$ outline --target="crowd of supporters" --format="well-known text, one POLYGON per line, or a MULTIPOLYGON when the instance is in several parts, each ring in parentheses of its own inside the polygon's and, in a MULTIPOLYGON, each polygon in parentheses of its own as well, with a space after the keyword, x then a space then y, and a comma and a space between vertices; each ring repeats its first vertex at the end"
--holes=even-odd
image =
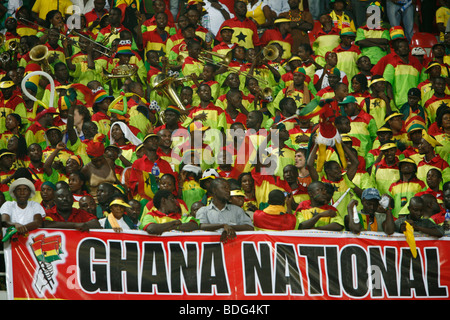
POLYGON ((317 229, 334 231, 402 233, 409 223, 416 231, 441 238, 446 232, 450 213, 450 97, 450 5, 448 1, 390 0, 373 2, 358 0, 187 0, 65 0, 51 1, 15 0, 0 4, 2 34, 0 58, 0 199, 3 226, 11 233, 25 234, 36 228, 143 230, 154 235, 169 231, 222 230, 223 242, 233 238, 238 231, 317 229))

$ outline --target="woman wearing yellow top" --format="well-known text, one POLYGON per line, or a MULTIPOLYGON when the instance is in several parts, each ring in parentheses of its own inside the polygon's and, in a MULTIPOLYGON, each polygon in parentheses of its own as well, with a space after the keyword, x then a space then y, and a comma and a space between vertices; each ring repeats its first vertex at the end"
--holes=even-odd
POLYGON ((350 28, 354 32, 356 32, 356 28, 353 20, 349 15, 345 13, 345 10, 347 6, 347 2, 344 0, 330 0, 330 7, 332 11, 331 11, 329 15, 330 15, 333 21, 335 27, 339 28, 337 29, 350 28))
POLYGON ((265 0, 248 0, 247 5, 247 15, 246 13, 247 18, 252 19, 256 24, 259 32, 261 32, 265 29, 273 27, 273 19, 275 15, 268 5, 265 0))

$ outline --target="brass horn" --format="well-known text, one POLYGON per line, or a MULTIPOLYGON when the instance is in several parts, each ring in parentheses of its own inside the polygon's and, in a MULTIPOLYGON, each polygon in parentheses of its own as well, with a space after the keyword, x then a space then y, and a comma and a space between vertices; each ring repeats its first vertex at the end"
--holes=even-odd
POLYGON ((274 45, 269 45, 265 47, 264 47, 262 51, 262 52, 264 59, 270 61, 274 60, 279 57, 279 52, 278 48, 274 45))
POLYGON ((105 70, 103 70, 104 74, 103 79, 104 81, 108 81, 112 79, 127 78, 134 76, 137 72, 137 66, 133 65, 127 65, 129 64, 125 65, 120 65, 116 67, 109 73, 105 70))
POLYGON ((45 72, 50 73, 50 67, 48 63, 47 58, 49 54, 48 48, 44 45, 37 45, 30 50, 29 55, 31 60, 38 63, 42 65, 45 72))
MULTIPOLYGON (((181 110, 186 110, 181 100, 173 86, 174 82, 180 79, 175 77, 169 77, 163 74, 160 74, 153 78, 151 85, 153 89, 164 94, 169 100, 181 110)), ((160 111, 160 119, 163 124, 165 123, 164 118, 164 111, 160 111)), ((182 115, 179 120, 183 122, 186 116, 182 115)))
POLYGON ((7 52, 3 52, 0 56, 0 62, 5 63, 9 62, 11 59, 11 55, 7 52))

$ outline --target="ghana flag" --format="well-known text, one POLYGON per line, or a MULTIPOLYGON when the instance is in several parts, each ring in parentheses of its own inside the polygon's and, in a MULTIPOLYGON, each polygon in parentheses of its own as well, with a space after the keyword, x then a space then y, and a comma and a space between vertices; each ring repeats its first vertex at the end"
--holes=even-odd
POLYGON ((139 195, 143 198, 149 200, 153 199, 154 195, 158 190, 158 184, 156 179, 154 175, 148 172, 144 171, 135 168, 131 168, 132 171, 130 175, 130 188, 132 192, 133 196, 139 195))
POLYGON ((57 235, 46 238, 42 233, 40 235, 32 239, 34 241, 31 245, 35 255, 39 262, 40 261, 50 263, 57 260, 61 260, 60 256, 58 256, 62 253, 61 244, 61 236, 57 235))

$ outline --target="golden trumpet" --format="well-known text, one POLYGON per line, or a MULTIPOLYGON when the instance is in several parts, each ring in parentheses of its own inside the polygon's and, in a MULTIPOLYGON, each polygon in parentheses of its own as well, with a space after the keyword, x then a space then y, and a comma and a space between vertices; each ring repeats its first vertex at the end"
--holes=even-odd
POLYGON ((134 76, 137 72, 137 67, 134 65, 119 65, 112 70, 109 74, 106 70, 102 70, 104 71, 103 81, 108 81, 112 79, 127 78, 134 76))
POLYGON ((44 45, 37 45, 31 49, 29 53, 30 59, 39 64, 42 65, 44 71, 48 73, 51 73, 47 58, 48 58, 49 52, 48 48, 44 45))

